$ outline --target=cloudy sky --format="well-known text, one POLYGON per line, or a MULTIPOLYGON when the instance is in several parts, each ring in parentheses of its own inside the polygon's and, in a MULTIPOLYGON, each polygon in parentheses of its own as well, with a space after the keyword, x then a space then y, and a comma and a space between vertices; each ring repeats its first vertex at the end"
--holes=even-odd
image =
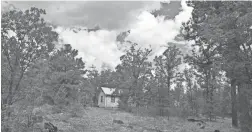
MULTIPOLYGON (((11 8, 9 7, 14 7, 23 10, 33 7, 45 9, 47 13, 45 19, 56 26, 55 30, 59 33, 62 43, 70 43, 74 48, 79 50, 79 56, 81 56, 86 63, 86 67, 90 67, 92 64, 96 66, 99 71, 101 69, 102 65, 109 68, 113 68, 120 63, 119 57, 124 53, 123 49, 128 44, 119 40, 127 40, 138 43, 140 47, 147 48, 152 48, 153 50, 152 58, 156 55, 162 54, 168 42, 175 42, 174 37, 178 35, 181 24, 189 19, 191 15, 192 8, 186 5, 185 1, 175 1, 162 5, 157 1, 150 1, 146 2, 142 1, 106 1, 74 1, 76 2, 68 1, 61 2, 57 1, 52 2, 46 1, 26 1, 28 2, 21 1, 17 2, 11 1, 6 2, 2 2, 2 10, 11 8), (100 26, 99 30, 89 32, 83 29, 91 29, 96 26, 100 26), (158 16, 156 17, 149 12, 155 10, 156 8, 158 16), (126 32, 130 29, 130 33, 126 32), (121 39, 117 38, 121 36, 121 39)), ((188 49, 185 43, 175 43, 186 53, 188 49)))

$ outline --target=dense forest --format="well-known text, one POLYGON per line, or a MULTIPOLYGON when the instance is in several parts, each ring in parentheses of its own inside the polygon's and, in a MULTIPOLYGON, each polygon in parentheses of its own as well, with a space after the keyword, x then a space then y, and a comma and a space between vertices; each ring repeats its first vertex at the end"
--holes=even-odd
POLYGON ((38 115, 42 115, 49 111, 56 113, 64 112, 69 113, 74 117, 79 115, 80 111, 88 107, 97 107, 97 95, 100 87, 109 87, 121 89, 124 91, 119 104, 119 109, 129 112, 144 112, 158 116, 186 118, 190 116, 207 118, 209 121, 213 121, 217 118, 232 118, 232 126, 238 128, 243 132, 252 132, 252 18, 252 2, 241 1, 224 2, 216 1, 212 2, 208 1, 200 2, 198 1, 188 2, 189 6, 193 7, 192 18, 181 27, 181 32, 177 37, 186 42, 193 41, 192 50, 189 54, 184 54, 181 49, 174 44, 167 44, 167 47, 161 56, 155 56, 153 60, 149 58, 153 53, 151 48, 141 48, 137 43, 131 42, 122 42, 129 45, 120 58, 121 62, 115 69, 102 68, 100 72, 94 66, 90 68, 85 67, 85 58, 78 58, 78 49, 73 49, 71 44, 58 45, 59 38, 57 34, 50 23, 46 23, 42 16, 47 12, 44 10, 33 7, 25 11, 13 10, 1 13, 1 96, 1 124, 3 132, 26 131, 32 131, 34 124, 40 120, 38 115), (46 104, 52 106, 51 109, 37 110, 46 104), (182 71, 179 66, 188 64, 182 71))

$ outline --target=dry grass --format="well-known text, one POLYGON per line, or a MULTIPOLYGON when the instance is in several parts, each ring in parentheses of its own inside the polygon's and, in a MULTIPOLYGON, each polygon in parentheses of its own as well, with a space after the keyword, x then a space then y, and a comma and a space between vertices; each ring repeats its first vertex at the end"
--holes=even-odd
POLYGON ((238 132, 238 130, 231 127, 231 119, 222 120, 218 120, 215 122, 207 122, 205 128, 201 130, 197 123, 188 122, 182 119, 176 118, 171 118, 168 120, 164 117, 148 117, 138 116, 128 113, 111 109, 95 108, 89 108, 83 112, 82 116, 77 117, 73 117, 66 115, 59 114, 51 116, 52 123, 56 125, 61 131, 68 132, 154 132, 158 130, 165 132, 213 132, 217 129, 223 132, 238 132), (116 120, 120 120, 125 123, 121 125, 113 123, 114 118, 116 120))

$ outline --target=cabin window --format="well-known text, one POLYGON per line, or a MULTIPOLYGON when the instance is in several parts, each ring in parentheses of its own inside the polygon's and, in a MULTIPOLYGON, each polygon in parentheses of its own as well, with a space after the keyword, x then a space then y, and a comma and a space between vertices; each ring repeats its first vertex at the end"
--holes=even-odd
POLYGON ((115 97, 113 96, 111 96, 111 102, 114 103, 115 103, 115 97))
POLYGON ((101 98, 100 102, 103 102, 103 96, 101 96, 101 98))

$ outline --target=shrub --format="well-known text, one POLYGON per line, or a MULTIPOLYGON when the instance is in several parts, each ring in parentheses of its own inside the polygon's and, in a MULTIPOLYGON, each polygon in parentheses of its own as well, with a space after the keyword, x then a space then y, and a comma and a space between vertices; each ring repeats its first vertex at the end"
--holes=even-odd
POLYGON ((71 115, 73 117, 81 117, 84 110, 84 108, 81 104, 77 103, 72 103, 68 108, 67 106, 68 109, 67 110, 71 115))
POLYGON ((132 112, 132 107, 130 106, 128 106, 128 104, 122 101, 119 101, 118 103, 119 105, 119 109, 127 112, 132 112))

